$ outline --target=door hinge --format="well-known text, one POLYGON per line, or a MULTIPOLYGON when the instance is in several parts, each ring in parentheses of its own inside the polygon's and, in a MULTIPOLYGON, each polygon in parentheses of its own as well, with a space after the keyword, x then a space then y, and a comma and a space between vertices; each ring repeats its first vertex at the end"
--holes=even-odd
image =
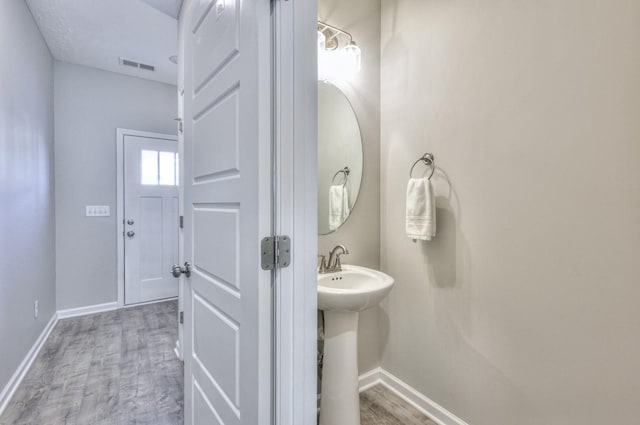
POLYGON ((180 311, 179 316, 179 323, 182 324, 184 323, 184 312, 182 311, 180 311))
POLYGON ((261 265, 263 270, 272 270, 278 268, 284 268, 290 266, 291 256, 291 239, 287 236, 274 236, 270 237, 265 237, 261 243, 261 265))
POLYGON ((184 228, 184 216, 181 215, 179 218, 179 226, 181 229, 184 228))

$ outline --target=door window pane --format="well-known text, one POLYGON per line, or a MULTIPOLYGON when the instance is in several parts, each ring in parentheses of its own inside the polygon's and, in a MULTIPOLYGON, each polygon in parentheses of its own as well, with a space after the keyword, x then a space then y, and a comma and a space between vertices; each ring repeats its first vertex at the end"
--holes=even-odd
POLYGON ((159 152, 159 166, 160 164, 159 183, 161 185, 176 185, 176 154, 173 152, 159 152))
POLYGON ((179 171, 178 166, 178 153, 162 151, 161 152, 150 150, 141 150, 141 184, 146 185, 161 185, 178 186, 178 175, 179 171))
POLYGON ((149 150, 141 150, 141 184, 146 185, 158 185, 158 152, 149 150))
POLYGON ((179 154, 177 153, 175 153, 175 185, 178 186, 179 184, 179 154))

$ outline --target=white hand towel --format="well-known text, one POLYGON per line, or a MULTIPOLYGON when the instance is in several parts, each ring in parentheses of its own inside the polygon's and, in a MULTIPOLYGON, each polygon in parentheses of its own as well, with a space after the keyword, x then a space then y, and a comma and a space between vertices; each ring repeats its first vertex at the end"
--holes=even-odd
POLYGON ((329 228, 333 231, 337 230, 347 218, 350 214, 349 195, 346 185, 332 185, 329 190, 329 228))
POLYGON ((436 211, 434 195, 431 183, 428 178, 411 178, 408 183, 406 198, 406 232, 408 237, 414 240, 431 240, 436 235, 436 211))

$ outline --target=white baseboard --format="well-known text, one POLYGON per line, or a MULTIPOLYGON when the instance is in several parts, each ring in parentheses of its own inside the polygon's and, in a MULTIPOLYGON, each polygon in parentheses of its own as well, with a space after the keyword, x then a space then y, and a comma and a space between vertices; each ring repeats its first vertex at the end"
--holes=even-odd
POLYGON ((382 369, 379 367, 366 372, 359 376, 359 391, 362 392, 382 382, 380 376, 382 369))
POLYGON ((162 303, 175 300, 178 300, 178 297, 168 297, 170 298, 165 298, 149 301, 131 304, 122 305, 121 307, 119 304, 118 308, 126 309, 129 308, 133 308, 147 305, 154 304, 162 303))
POLYGON ((0 417, 31 366, 51 332, 57 323, 58 319, 58 314, 54 313, 51 318, 27 354, 14 373, 5 387, 0 394, 0 417))
POLYGON ((97 313, 115 310, 119 308, 117 302, 106 303, 76 308, 75 308, 58 311, 58 319, 62 319, 80 316, 97 313))
POLYGON ((408 403, 413 406, 426 415, 435 422, 440 425, 468 425, 467 423, 450 412, 438 404, 390 373, 381 368, 377 368, 363 374, 359 378, 359 390, 363 391, 377 384, 382 384, 408 403))

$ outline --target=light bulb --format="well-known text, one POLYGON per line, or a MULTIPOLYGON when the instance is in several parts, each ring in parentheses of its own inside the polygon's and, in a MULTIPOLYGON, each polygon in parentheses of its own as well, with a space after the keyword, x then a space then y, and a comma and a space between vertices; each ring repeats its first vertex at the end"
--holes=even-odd
POLYGON ((352 76, 360 72, 361 68, 361 51, 355 42, 351 41, 348 45, 343 48, 344 71, 352 76))
POLYGON ((318 52, 322 52, 322 51, 326 50, 326 37, 323 32, 319 31, 318 32, 317 38, 318 48, 318 52))
POLYGON ((353 78, 361 69, 361 49, 352 41, 347 45, 343 47, 335 49, 327 50, 326 45, 327 40, 323 32, 318 31, 318 80, 323 81, 347 81, 353 78))

